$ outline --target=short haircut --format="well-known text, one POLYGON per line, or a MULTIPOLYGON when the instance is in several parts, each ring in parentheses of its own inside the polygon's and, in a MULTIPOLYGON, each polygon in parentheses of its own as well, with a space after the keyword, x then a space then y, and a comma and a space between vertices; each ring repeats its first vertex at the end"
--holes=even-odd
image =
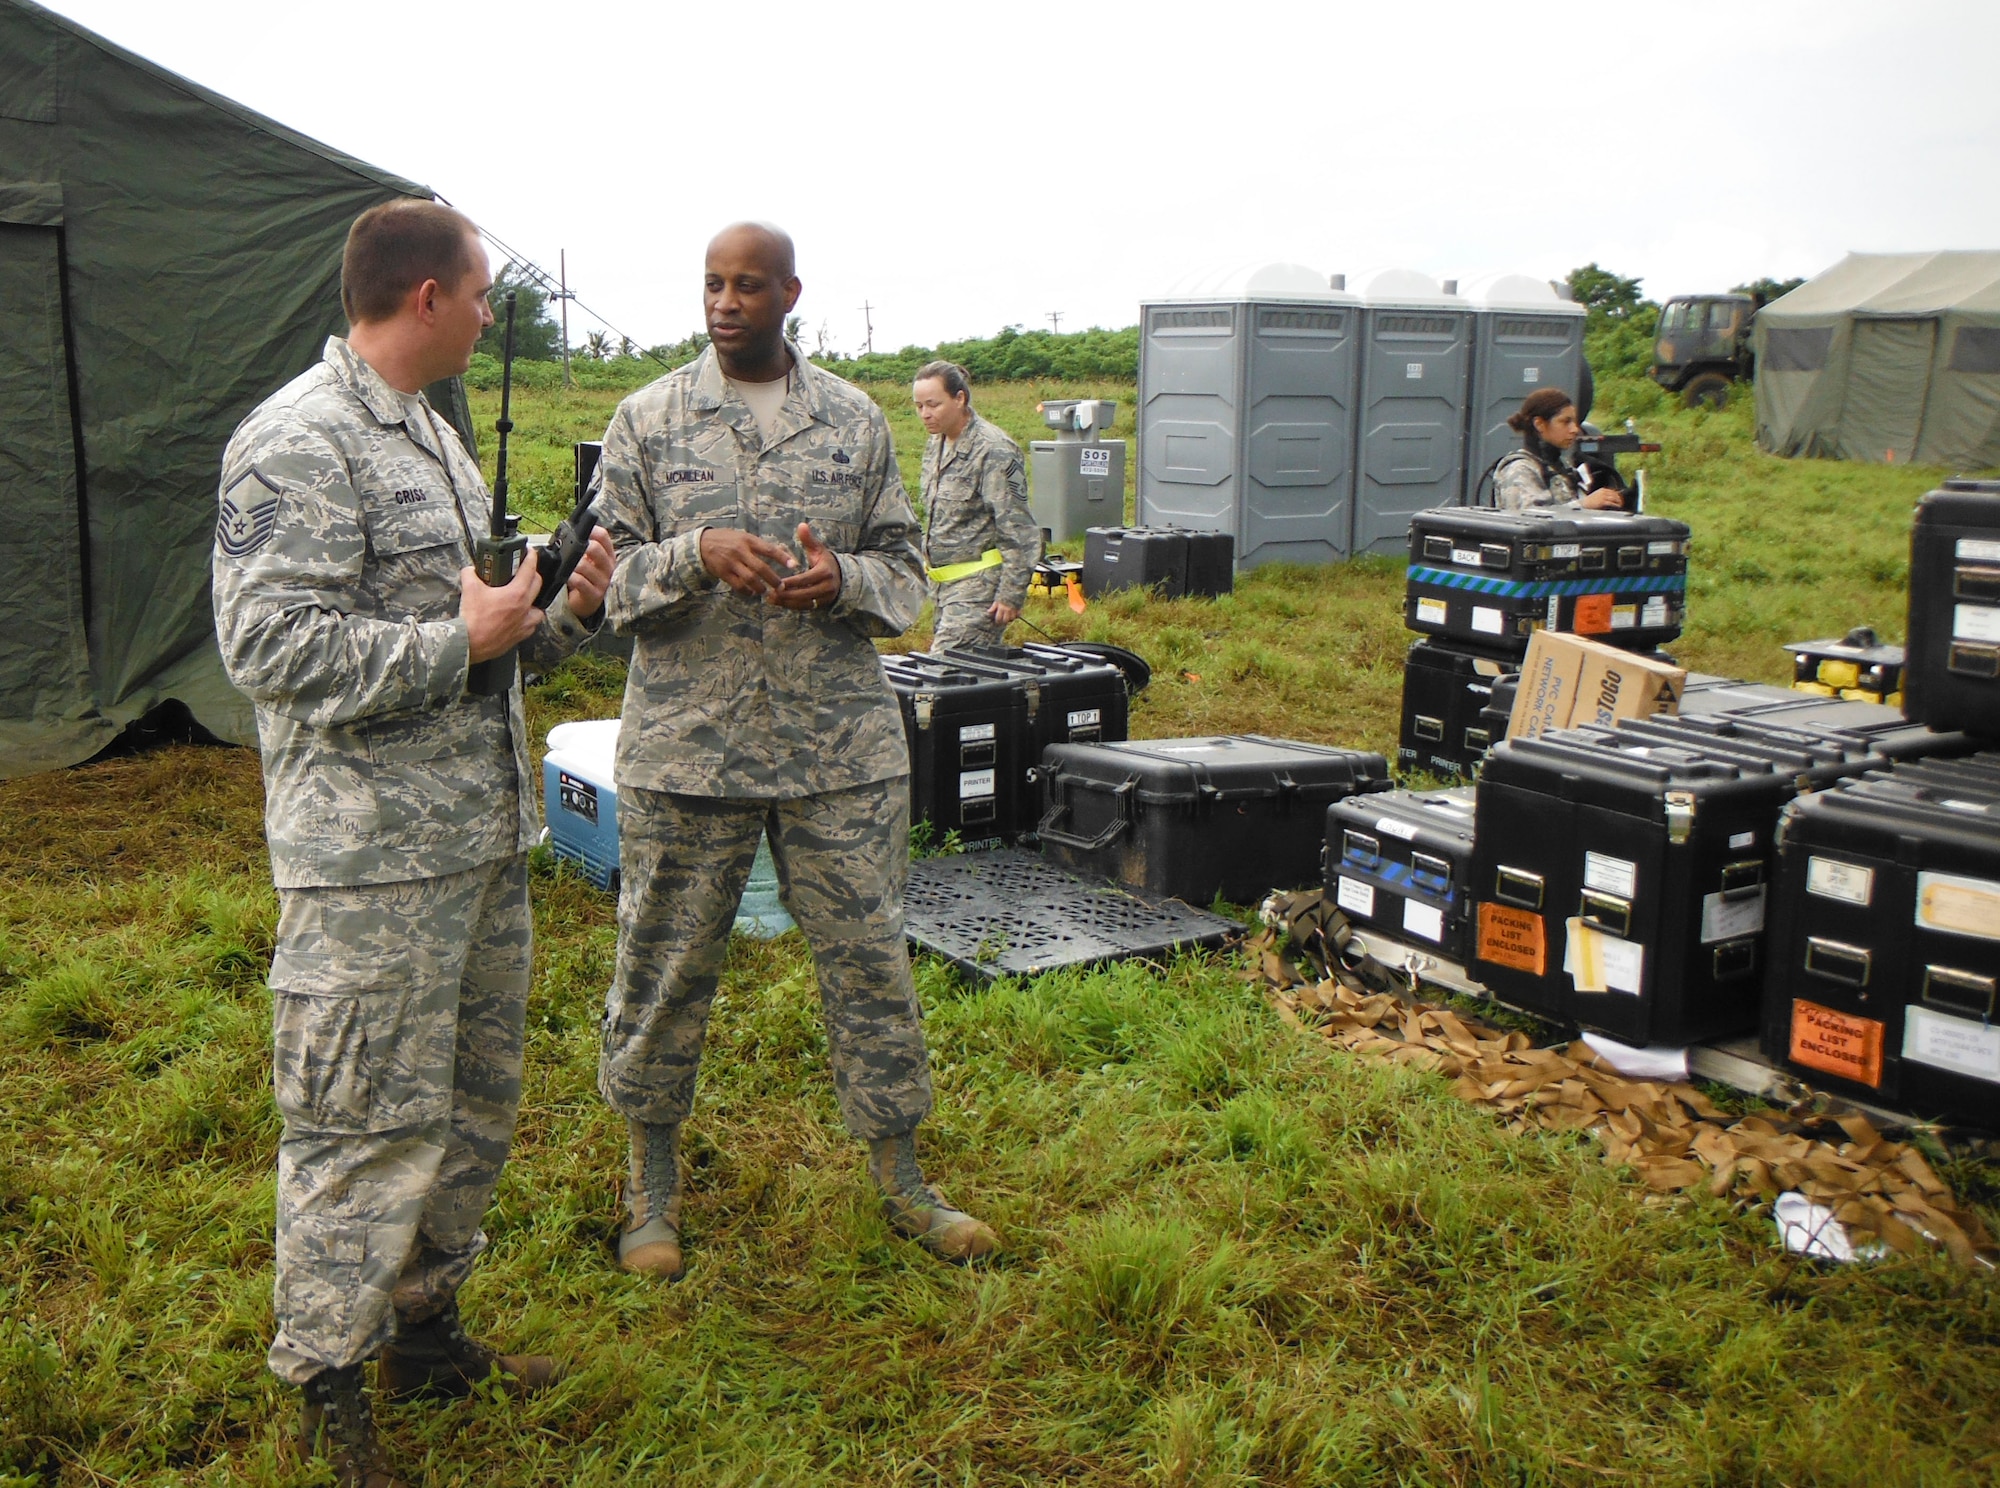
POLYGON ((452 290, 473 266, 469 243, 478 230, 465 215, 436 201, 402 198, 377 205, 362 214, 350 227, 342 259, 341 288, 343 308, 351 325, 387 320, 396 315, 408 293, 430 279, 452 290))
POLYGON ((971 407, 969 374, 959 365, 946 360, 933 360, 919 367, 912 382, 930 379, 940 380, 949 399, 965 395, 968 411, 971 407))
POLYGON ((1515 432, 1525 434, 1531 431, 1535 420, 1553 418, 1565 408, 1574 407, 1575 399, 1568 393, 1555 387, 1543 387, 1532 392, 1524 399, 1518 412, 1508 418, 1508 424, 1515 432))

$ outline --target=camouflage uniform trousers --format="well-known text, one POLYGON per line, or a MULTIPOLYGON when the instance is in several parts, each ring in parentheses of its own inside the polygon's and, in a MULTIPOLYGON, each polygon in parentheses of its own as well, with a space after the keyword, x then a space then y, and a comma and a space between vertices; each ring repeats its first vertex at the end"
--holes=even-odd
POLYGON ((996 566, 948 583, 931 585, 934 607, 934 637, 930 650, 933 655, 955 646, 998 646, 1004 644, 1005 626, 992 619, 988 613, 997 596, 1003 570, 996 566))
POLYGON ((598 1088, 619 1114, 649 1122, 679 1123, 691 1108, 706 1028, 732 926, 762 832, 768 834, 783 902, 813 949, 837 1101, 848 1131, 867 1140, 911 1130, 928 1113, 933 1102, 929 1064, 903 931, 903 896, 908 870, 909 786, 901 777, 836 791, 779 800, 709 797, 626 788, 619 793, 621 883, 616 971, 605 1014, 598 1088))
POLYGON ((449 1303, 487 1243, 480 1224, 509 1151, 521 1091, 525 1013, 531 973, 531 928, 525 856, 514 856, 455 874, 377 885, 283 890, 273 973, 274 1093, 284 1124, 278 1159, 274 1373, 291 1384, 372 1357, 392 1333, 392 1309, 419 1320, 449 1303))

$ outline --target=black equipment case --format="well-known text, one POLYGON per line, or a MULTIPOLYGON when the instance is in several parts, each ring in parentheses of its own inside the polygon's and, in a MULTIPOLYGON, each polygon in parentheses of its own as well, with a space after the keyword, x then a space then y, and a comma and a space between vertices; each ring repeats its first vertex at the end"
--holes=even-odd
POLYGON ((1319 883, 1326 807, 1336 799, 1390 788, 1388 764, 1380 754, 1250 736, 1147 740, 1097 745, 1054 745, 1045 751, 1039 771, 1046 808, 1038 826, 1046 856, 1062 865, 1202 905, 1219 895, 1234 903, 1254 903, 1271 889, 1289 889, 1319 883))
POLYGON ((1188 558, 1187 533, 1176 529, 1095 527, 1086 529, 1082 587, 1087 597, 1096 597, 1120 588, 1135 587, 1154 590, 1165 598, 1180 598, 1185 592, 1188 558))
POLYGON ((1912 530, 1903 710, 1910 718, 1940 729, 1953 729, 1988 737, 2000 736, 2000 481, 1949 480, 1918 503, 1912 530))
POLYGON ((1124 741, 1128 727, 1128 688, 1124 672, 1108 660, 1050 645, 1032 644, 1020 647, 967 647, 950 649, 943 655, 955 666, 975 675, 1007 679, 1019 692, 1025 728, 1018 747, 1022 787, 1016 794, 1016 814, 1006 827, 1010 835, 1034 832, 1040 817, 1039 795, 1027 775, 1050 744, 1124 741))
POLYGON ((1984 755, 1964 769, 1898 766, 1881 776, 1797 799, 1783 821, 1763 1025, 1764 1051, 1814 1084, 1918 1114, 2000 1131, 2000 1028, 1994 1022, 2000 977, 2000 789, 1980 789, 2000 775, 2000 755, 1984 755))
POLYGON ((1234 537, 1230 533, 1191 530, 1185 533, 1188 545, 1184 593, 1190 597, 1219 597, 1233 592, 1234 568, 1234 537))
POLYGON ((1418 641, 1411 647, 1405 662, 1398 755, 1401 767, 1446 776, 1469 776, 1493 740, 1485 713, 1496 685, 1519 674, 1520 658, 1446 642, 1418 641))
POLYGON ((1896 711, 1877 704, 1786 692, 1781 701, 1748 705, 1731 711, 1729 715, 1747 729, 1787 737, 1802 735, 1859 746, 1890 760, 1909 759, 1969 753, 1976 745, 1963 734, 1942 732, 1909 720, 1896 711))
POLYGON ((1022 799, 1031 795, 1024 692, 1014 676, 990 667, 972 669, 943 658, 909 654, 883 657, 883 670, 900 706, 911 766, 912 822, 930 822, 939 837, 956 830, 966 842, 1013 837, 1028 814, 1022 799))
POLYGON ((1325 878, 1327 892, 1352 921, 1408 943, 1435 949, 1449 960, 1464 966, 1471 952, 1470 886, 1474 845, 1475 795, 1470 787, 1428 792, 1396 791, 1352 797, 1328 807, 1326 823, 1325 878))
POLYGON ((1534 630, 1544 628, 1586 635, 1626 649, 1650 650, 1679 635, 1683 622, 1689 527, 1666 517, 1564 508, 1521 512, 1443 507, 1414 515, 1409 530, 1410 560, 1406 590, 1406 626, 1413 631, 1521 654, 1534 630))
POLYGON ((1636 730, 1587 727, 1501 742, 1489 753, 1477 787, 1472 974, 1505 1002, 1598 1030, 1629 1044, 1683 1044, 1754 1028, 1758 1021, 1759 957, 1774 827, 1781 806, 1797 790, 1797 775, 1748 758, 1728 759, 1659 742, 1636 730), (1606 990, 1580 991, 1583 980, 1601 982, 1606 990))

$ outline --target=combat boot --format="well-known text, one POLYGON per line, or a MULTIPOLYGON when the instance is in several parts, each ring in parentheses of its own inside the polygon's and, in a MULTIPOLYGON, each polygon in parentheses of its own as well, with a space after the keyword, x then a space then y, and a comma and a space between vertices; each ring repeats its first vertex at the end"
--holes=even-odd
POLYGON ((338 1488, 407 1488, 405 1481, 394 1474, 375 1431, 361 1365, 325 1370, 304 1383, 298 1448, 303 1458, 323 1457, 331 1464, 338 1488))
POLYGON ((503 1388, 518 1398, 537 1393, 553 1383, 558 1373, 555 1361, 546 1355, 502 1355, 465 1334, 455 1298, 438 1314, 415 1324, 398 1315, 393 1340, 381 1351, 376 1379, 383 1398, 398 1401, 421 1397, 443 1399, 464 1397, 497 1371, 503 1388))
POLYGON ((685 1270, 678 1224, 682 1206, 678 1154, 679 1124, 646 1122, 627 1118, 630 1147, 629 1181, 624 1198, 631 1218, 619 1238, 618 1250, 621 1267, 630 1272, 658 1277, 669 1282, 678 1281, 685 1270))
POLYGON ((884 1215, 895 1232, 913 1239, 932 1255, 958 1264, 990 1255, 1000 1249, 998 1237, 985 1223, 950 1207, 940 1192, 926 1183, 916 1160, 913 1131, 870 1142, 869 1170, 882 1196, 884 1215))

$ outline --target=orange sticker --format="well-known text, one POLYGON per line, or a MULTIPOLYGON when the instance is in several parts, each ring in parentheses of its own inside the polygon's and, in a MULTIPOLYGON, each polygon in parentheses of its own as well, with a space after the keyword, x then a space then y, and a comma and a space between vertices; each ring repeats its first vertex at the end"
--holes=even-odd
POLYGON ((1596 634, 1609 632, 1612 628, 1613 595, 1604 593, 1583 595, 1577 598, 1574 611, 1573 629, 1576 634, 1596 634))
POLYGON ((1481 901, 1478 906, 1478 957, 1497 965, 1539 976, 1545 972, 1546 950, 1543 917, 1536 913, 1496 903, 1481 901))
POLYGON ((1802 999, 1794 999, 1790 1041, 1790 1059, 1795 1063, 1857 1083, 1877 1088, 1881 1084, 1884 1030, 1882 1022, 1854 1017, 1802 999))

